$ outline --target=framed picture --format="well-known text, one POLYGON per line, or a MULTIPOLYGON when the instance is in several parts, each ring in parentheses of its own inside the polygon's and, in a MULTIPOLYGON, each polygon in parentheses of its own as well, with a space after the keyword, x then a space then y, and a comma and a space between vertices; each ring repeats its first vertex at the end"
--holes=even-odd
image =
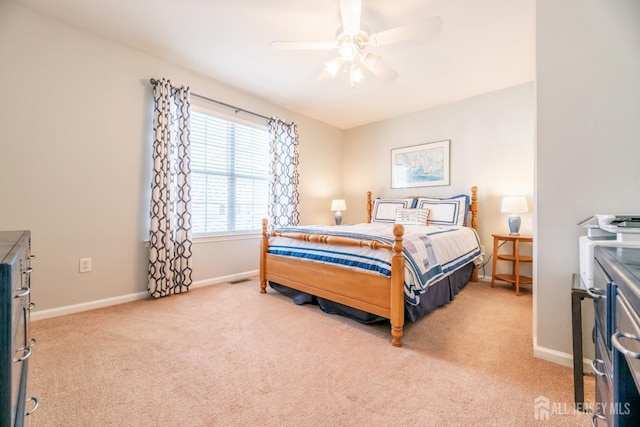
POLYGON ((449 185, 450 165, 449 153, 450 147, 450 140, 442 141, 401 148, 391 149, 391 188, 404 188, 434 186, 442 186, 449 185))

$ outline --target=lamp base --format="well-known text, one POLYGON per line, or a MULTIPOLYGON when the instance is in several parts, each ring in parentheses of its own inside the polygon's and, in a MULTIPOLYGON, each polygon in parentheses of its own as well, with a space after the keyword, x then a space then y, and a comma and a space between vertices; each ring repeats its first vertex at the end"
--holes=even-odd
POLYGON ((515 214, 512 214, 509 216, 508 223, 510 231, 509 235, 516 236, 521 235, 519 234, 519 230, 521 223, 521 219, 519 215, 515 214))
POLYGON ((340 211, 336 211, 335 216, 335 224, 337 225, 341 225, 342 219, 342 215, 340 211))

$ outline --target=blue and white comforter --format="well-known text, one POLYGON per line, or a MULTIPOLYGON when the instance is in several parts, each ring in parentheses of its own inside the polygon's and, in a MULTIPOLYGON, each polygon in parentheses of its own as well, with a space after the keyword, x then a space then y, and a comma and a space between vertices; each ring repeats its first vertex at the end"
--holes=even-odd
MULTIPOLYGON (((420 301, 420 297, 427 292, 429 286, 470 262, 481 263, 481 250, 478 235, 472 228, 459 226, 432 226, 404 225, 405 231, 403 238, 403 251, 405 258, 405 301, 416 306, 420 301)), ((392 252, 388 250, 374 250, 367 247, 357 247, 321 244, 282 237, 271 237, 268 253, 287 256, 369 272, 390 277, 392 252)), ((383 223, 364 223, 345 226, 313 226, 282 228, 277 231, 339 236, 362 240, 376 240, 386 243, 394 243, 393 224, 383 223)))

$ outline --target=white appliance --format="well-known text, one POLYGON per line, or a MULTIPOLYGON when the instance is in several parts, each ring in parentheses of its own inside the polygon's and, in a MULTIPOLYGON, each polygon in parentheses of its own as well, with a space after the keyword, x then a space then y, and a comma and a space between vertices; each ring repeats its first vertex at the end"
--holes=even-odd
POLYGON ((579 247, 580 273, 582 281, 586 288, 593 288, 594 260, 594 250, 596 246, 640 247, 640 215, 596 215, 580 222, 578 225, 587 228, 587 235, 579 237, 579 247))

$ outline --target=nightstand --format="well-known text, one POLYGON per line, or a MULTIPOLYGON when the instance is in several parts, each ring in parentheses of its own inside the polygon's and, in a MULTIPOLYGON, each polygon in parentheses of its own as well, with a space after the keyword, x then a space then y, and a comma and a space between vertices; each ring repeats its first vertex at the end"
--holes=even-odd
POLYGON ((516 296, 520 296, 520 285, 527 285, 533 283, 532 278, 520 274, 520 263, 531 263, 534 259, 530 256, 525 256, 520 254, 520 243, 524 242, 529 243, 533 243, 533 237, 524 235, 493 234, 494 242, 492 276, 491 287, 494 287, 495 280, 499 280, 515 284, 516 296), (497 273, 497 265, 499 260, 508 261, 512 264, 511 274, 497 273), (512 242, 512 254, 499 254, 500 242, 512 242))

